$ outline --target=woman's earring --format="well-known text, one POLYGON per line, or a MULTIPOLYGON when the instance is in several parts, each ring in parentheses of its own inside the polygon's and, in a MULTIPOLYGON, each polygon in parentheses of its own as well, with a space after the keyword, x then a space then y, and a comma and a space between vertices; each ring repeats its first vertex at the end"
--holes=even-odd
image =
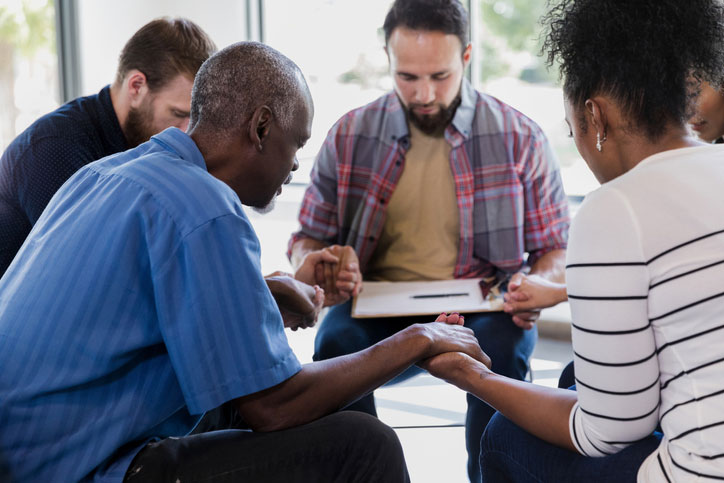
POLYGON ((602 143, 606 141, 607 137, 606 139, 605 133, 603 139, 601 139, 600 133, 597 132, 597 136, 596 149, 600 152, 602 152, 602 143))

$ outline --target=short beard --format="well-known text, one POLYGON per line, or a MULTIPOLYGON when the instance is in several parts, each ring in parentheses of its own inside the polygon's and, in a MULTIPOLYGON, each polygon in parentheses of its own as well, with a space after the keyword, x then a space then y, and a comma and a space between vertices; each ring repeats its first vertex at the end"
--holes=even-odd
POLYGON ((417 115, 412 108, 416 106, 406 107, 403 105, 407 118, 411 124, 418 128, 423 133, 430 136, 442 136, 446 127, 451 123, 457 109, 461 102, 461 97, 460 94, 447 106, 443 106, 437 114, 431 115, 417 115))
POLYGON ((130 108, 126 119, 123 125, 122 130, 127 142, 128 148, 133 148, 149 140, 155 133, 152 126, 153 115, 151 101, 146 104, 138 108, 130 108))
POLYGON ((264 206, 260 207, 254 206, 251 207, 253 211, 254 211, 260 214, 264 215, 270 212, 274 209, 276 201, 276 195, 271 201, 264 206))

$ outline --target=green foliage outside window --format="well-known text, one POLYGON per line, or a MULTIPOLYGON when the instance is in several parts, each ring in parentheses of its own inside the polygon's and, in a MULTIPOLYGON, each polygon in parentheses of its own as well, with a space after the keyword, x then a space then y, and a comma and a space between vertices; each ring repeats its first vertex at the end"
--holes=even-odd
POLYGON ((540 48, 540 17, 545 13, 547 1, 541 0, 479 0, 481 19, 481 47, 482 61, 479 66, 483 81, 493 78, 511 76, 533 83, 555 83, 558 75, 555 68, 548 70, 543 58, 539 56, 540 48))
POLYGON ((8 2, 0 6, 0 105, 4 107, 0 117, 0 148, 14 138, 16 134, 15 123, 18 113, 15 101, 15 85, 17 76, 18 62, 20 58, 32 58, 39 50, 45 50, 54 54, 56 45, 55 34, 55 12, 53 0, 18 0, 12 3, 8 2))

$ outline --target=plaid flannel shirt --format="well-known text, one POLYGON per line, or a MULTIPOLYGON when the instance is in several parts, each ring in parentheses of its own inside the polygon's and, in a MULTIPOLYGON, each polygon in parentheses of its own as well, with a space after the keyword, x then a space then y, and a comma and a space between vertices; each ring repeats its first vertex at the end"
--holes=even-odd
MULTIPOLYGON (((563 189, 556 159, 542 130, 524 115, 493 97, 477 92, 467 80, 463 80, 460 105, 443 136, 451 145, 450 163, 456 185, 460 224, 460 240, 454 278, 488 276, 500 271, 509 273, 521 269, 526 262, 531 265, 546 252, 566 247, 569 224, 568 203, 563 189)), ((404 169, 405 155, 410 146, 410 136, 404 111, 396 94, 392 92, 371 103, 346 114, 332 127, 317 157, 299 214, 300 230, 292 235, 289 248, 298 240, 307 237, 333 244, 351 245, 357 253, 363 275, 376 246, 385 222, 387 204, 404 169)))

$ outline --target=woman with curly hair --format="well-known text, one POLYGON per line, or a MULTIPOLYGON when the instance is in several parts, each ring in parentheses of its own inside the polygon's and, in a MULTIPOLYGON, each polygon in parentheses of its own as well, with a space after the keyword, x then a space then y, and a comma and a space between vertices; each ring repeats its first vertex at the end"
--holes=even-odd
POLYGON ((586 197, 570 229, 566 277, 573 321, 572 330, 577 391, 542 387, 505 378, 465 355, 449 353, 427 361, 428 370, 486 401, 499 410, 488 426, 482 440, 481 462, 483 481, 639 481, 650 482, 724 480, 724 234, 724 150, 691 137, 686 125, 700 81, 721 85, 724 62, 724 5, 718 0, 562 0, 543 18, 548 63, 559 62, 564 82, 566 119, 578 150, 603 186, 586 197))

